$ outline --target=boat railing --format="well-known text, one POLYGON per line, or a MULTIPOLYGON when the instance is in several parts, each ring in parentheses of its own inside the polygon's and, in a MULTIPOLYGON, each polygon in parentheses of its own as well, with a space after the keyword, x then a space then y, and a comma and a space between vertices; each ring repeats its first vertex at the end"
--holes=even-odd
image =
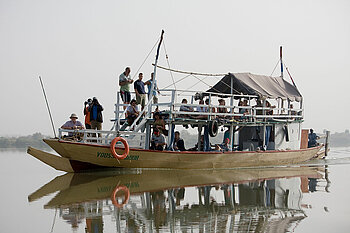
MULTIPOLYGON (((223 94, 208 92, 203 92, 184 90, 164 89, 160 89, 159 102, 155 103, 148 101, 143 111, 141 111, 138 117, 131 126, 127 126, 129 131, 138 131, 144 127, 145 123, 153 117, 149 114, 156 111, 165 112, 168 114, 168 120, 173 121, 184 119, 188 120, 192 119, 196 120, 201 119, 205 120, 222 119, 230 120, 230 122, 234 122, 255 123, 260 122, 283 121, 289 122, 303 119, 303 108, 297 108, 288 107, 278 106, 265 107, 265 100, 263 106, 258 106, 256 100, 258 96, 251 95, 223 94), (248 106, 239 106, 238 102, 242 99, 246 99, 248 102, 248 106), (212 104, 220 99, 224 99, 228 104, 221 105, 217 104, 212 104), (204 98, 209 100, 209 104, 199 104, 197 101, 204 98), (180 111, 181 106, 191 109, 193 111, 180 111), (182 99, 186 99, 188 103, 181 103, 182 99), (219 112, 218 109, 227 109, 223 112, 219 112)), ((124 109, 127 105, 120 102, 119 93, 118 91, 117 103, 115 105, 115 121, 118 121, 115 129, 118 131, 125 118, 126 110, 124 109)), ((288 101, 288 106, 290 106, 290 101, 288 101)))
POLYGON ((77 129, 63 129, 59 128, 59 132, 58 136, 59 140, 73 141, 86 144, 91 144, 104 145, 109 146, 112 140, 116 137, 122 137, 128 139, 129 146, 136 148, 144 148, 145 137, 145 133, 138 133, 130 131, 122 131, 122 132, 102 130, 88 129, 79 130, 77 129))

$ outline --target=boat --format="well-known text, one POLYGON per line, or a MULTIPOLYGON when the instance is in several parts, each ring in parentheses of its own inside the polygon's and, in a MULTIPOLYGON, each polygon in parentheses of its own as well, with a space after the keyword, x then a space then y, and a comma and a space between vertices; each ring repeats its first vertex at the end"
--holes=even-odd
MULTIPOLYGON (((112 169, 108 171, 85 173, 67 173, 57 177, 28 196, 28 202, 48 200, 43 208, 48 210, 55 209, 60 217, 75 228, 79 227, 80 223, 86 222, 86 229, 90 227, 91 218, 96 223, 97 218, 100 228, 111 220, 116 226, 116 232, 125 232, 124 226, 128 228, 134 226, 131 222, 136 221, 139 227, 145 227, 150 233, 160 228, 165 229, 173 229, 180 226, 184 228, 190 226, 192 230, 200 228, 211 222, 218 225, 217 229, 210 232, 222 232, 235 227, 248 231, 262 225, 286 230, 308 216, 305 212, 306 205, 302 201, 304 194, 313 192, 310 185, 316 181, 324 181, 327 169, 322 166, 317 167, 301 167, 259 168, 220 170, 177 170, 141 169, 112 169), (220 219, 232 219, 220 228, 221 223, 220 219)), ((174 232, 178 230, 167 230, 174 232)))
MULTIPOLYGON (((125 119, 125 109, 127 105, 122 103, 118 93, 115 108, 114 124, 112 130, 75 130, 59 129, 59 137, 44 140, 58 155, 28 147, 27 152, 36 158, 58 170, 74 172, 103 169, 107 167, 124 168, 196 169, 222 169, 242 167, 265 167, 298 164, 309 160, 322 158, 327 151, 322 144, 308 149, 308 130, 303 130, 302 125, 304 117, 303 98, 292 79, 292 85, 283 76, 283 65, 281 56, 281 76, 275 77, 245 73, 227 73, 218 83, 207 90, 193 90, 161 89, 162 99, 157 103, 153 102, 152 94, 155 87, 152 81, 149 99, 145 107, 136 120, 130 126, 125 119), (167 144, 166 149, 162 151, 150 149, 154 112, 158 112, 164 117, 168 130, 167 144), (176 151, 173 147, 175 127, 190 126, 197 130, 197 146, 194 150, 176 151), (219 128, 225 129, 226 137, 222 145, 211 146, 210 139, 217 137, 219 128), (193 109, 199 106, 206 111, 186 111, 180 110, 182 106, 193 109), (190 98, 190 103, 184 104, 180 102, 180 98, 190 98), (218 105, 214 103, 220 99, 230 103, 218 105), (208 101, 207 106, 195 102, 204 99, 208 101), (69 132, 77 137, 66 137, 69 132), (277 103, 272 106, 270 102, 277 103), (221 111, 215 109, 226 109, 221 111)), ((176 70, 159 66, 158 59, 164 31, 162 31, 157 50, 154 66, 154 80, 156 80, 157 69, 167 69, 175 72, 176 70)), ((210 75, 190 72, 176 71, 183 74, 210 75)))

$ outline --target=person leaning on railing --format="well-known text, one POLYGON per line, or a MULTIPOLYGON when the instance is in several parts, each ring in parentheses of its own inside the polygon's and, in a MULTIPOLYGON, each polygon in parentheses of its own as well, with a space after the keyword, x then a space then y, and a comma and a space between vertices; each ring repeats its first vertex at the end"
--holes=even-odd
MULTIPOLYGON (((62 129, 67 129, 71 130, 80 129, 84 129, 84 128, 83 124, 79 121, 78 120, 77 121, 78 117, 75 113, 72 113, 70 117, 71 120, 66 122, 66 123, 61 126, 62 129)), ((70 137, 74 136, 74 133, 72 132, 68 132, 68 136, 70 137)))

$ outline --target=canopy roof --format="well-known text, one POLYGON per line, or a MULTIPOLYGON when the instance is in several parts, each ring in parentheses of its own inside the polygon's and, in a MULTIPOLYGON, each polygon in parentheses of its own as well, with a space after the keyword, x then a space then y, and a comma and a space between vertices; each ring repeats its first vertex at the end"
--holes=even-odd
POLYGON ((278 98, 287 99, 293 101, 301 101, 302 97, 300 93, 297 88, 286 81, 280 77, 273 77, 261 75, 257 75, 249 73, 229 73, 223 77, 220 81, 207 91, 208 92, 220 93, 225 94, 231 94, 231 79, 233 83, 233 87, 232 94, 256 95, 262 98, 267 98, 274 99, 278 98))

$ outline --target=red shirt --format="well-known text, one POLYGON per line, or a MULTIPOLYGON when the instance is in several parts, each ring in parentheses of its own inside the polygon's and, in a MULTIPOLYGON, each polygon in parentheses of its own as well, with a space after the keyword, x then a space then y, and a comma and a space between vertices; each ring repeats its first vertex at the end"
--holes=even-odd
POLYGON ((85 108, 85 114, 86 112, 85 117, 85 124, 91 125, 90 118, 90 111, 88 111, 88 107, 85 108))

